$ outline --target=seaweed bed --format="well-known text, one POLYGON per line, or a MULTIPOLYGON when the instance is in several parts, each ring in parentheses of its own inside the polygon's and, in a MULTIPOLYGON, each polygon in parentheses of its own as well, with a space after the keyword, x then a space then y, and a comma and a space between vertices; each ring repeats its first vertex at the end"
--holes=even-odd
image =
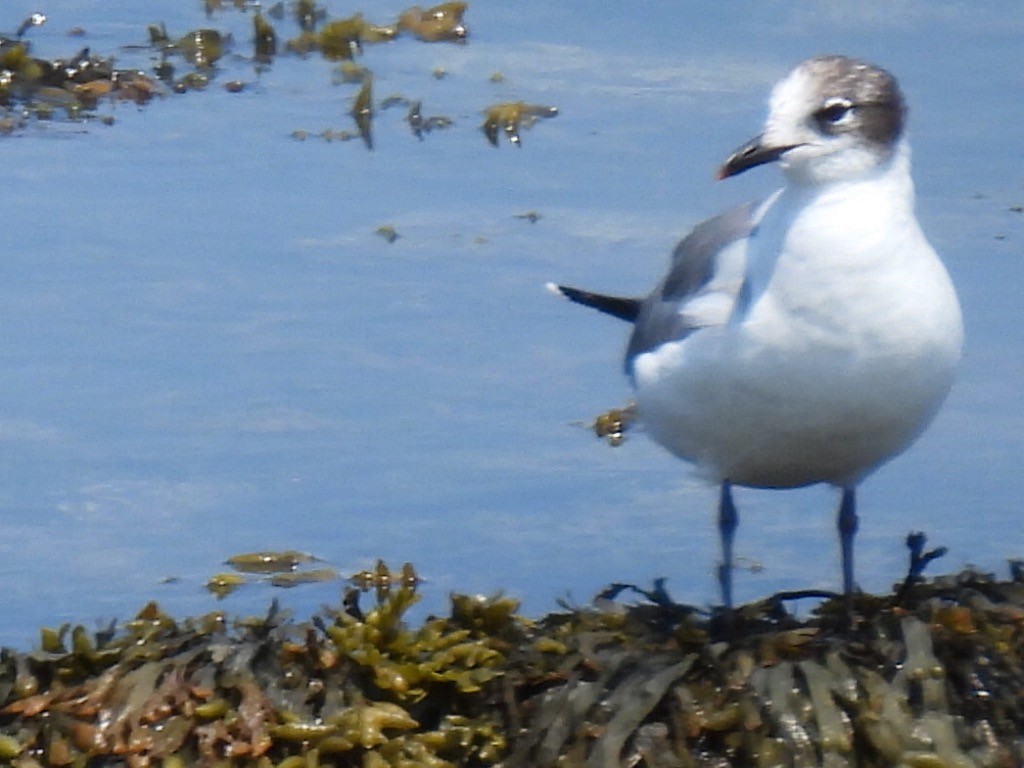
POLYGON ((264 617, 230 620, 221 612, 178 621, 150 603, 132 620, 91 633, 80 626, 43 631, 38 651, 0 654, 0 759, 17 766, 364 766, 726 766, 1010 766, 1024 763, 1024 711, 1021 632, 1024 627, 1024 575, 1018 566, 1008 582, 972 570, 931 580, 909 579, 894 596, 824 596, 809 618, 799 619, 785 608, 795 594, 779 595, 726 614, 675 604, 661 591, 614 585, 587 607, 570 607, 537 620, 523 618, 513 598, 452 596, 450 614, 412 627, 403 615, 418 598, 415 576, 370 579, 346 590, 342 602, 300 622, 274 604, 264 617), (627 591, 640 597, 629 605, 616 599, 627 591))

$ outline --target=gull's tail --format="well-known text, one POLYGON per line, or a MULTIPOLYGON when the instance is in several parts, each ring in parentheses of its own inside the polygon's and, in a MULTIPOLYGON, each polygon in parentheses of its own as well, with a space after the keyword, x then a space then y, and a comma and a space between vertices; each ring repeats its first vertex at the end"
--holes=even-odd
POLYGON ((597 310, 604 313, 629 322, 635 322, 638 315, 641 303, 640 299, 610 296, 587 291, 553 283, 547 283, 546 286, 548 290, 571 301, 597 310))

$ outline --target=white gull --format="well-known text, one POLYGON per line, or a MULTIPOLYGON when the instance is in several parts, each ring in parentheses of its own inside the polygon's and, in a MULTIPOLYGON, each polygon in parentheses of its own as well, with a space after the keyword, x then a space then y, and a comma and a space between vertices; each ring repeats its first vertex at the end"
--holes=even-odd
POLYGON ((736 208, 697 226, 674 250, 668 274, 645 299, 619 298, 552 284, 548 287, 570 299, 635 323, 625 359, 641 421, 655 441, 720 484, 719 522, 723 559, 718 572, 724 605, 732 604, 733 539, 738 520, 730 486, 785 489, 826 482, 842 490, 838 515, 844 592, 854 591, 853 540, 856 531, 855 488, 871 472, 909 447, 931 422, 951 387, 963 340, 961 311, 949 274, 923 234, 915 216, 909 145, 904 135, 906 108, 895 78, 876 66, 843 56, 824 56, 805 61, 774 87, 763 133, 736 151, 720 168, 721 179, 776 160, 787 184, 763 203, 736 208))

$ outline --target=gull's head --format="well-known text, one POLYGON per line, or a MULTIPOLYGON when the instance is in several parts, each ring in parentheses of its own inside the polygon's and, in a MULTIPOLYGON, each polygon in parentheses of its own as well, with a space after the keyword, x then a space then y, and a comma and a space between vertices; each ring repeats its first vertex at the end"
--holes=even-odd
POLYGON ((726 160, 719 172, 720 179, 732 176, 763 163, 777 161, 790 179, 811 183, 821 183, 860 176, 888 162, 897 150, 903 133, 906 109, 896 78, 882 69, 862 61, 842 56, 823 56, 804 61, 773 88, 769 104, 769 113, 763 133, 740 148, 726 160))

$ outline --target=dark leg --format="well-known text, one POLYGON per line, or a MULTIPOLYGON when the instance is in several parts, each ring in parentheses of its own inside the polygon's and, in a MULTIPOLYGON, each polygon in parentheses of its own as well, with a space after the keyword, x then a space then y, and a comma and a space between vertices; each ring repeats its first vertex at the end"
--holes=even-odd
POLYGON ((738 514, 732 499, 731 485, 727 479, 722 485, 720 499, 718 524, 722 551, 722 560, 718 570, 718 574, 723 604, 726 609, 731 610, 732 602, 733 543, 736 529, 738 525, 738 514))
POLYGON ((853 548, 854 538, 858 528, 858 519, 856 513, 855 492, 853 488, 844 489, 837 517, 837 524, 840 540, 842 564, 843 586, 844 593, 848 595, 852 594, 854 590, 854 575, 853 548))

